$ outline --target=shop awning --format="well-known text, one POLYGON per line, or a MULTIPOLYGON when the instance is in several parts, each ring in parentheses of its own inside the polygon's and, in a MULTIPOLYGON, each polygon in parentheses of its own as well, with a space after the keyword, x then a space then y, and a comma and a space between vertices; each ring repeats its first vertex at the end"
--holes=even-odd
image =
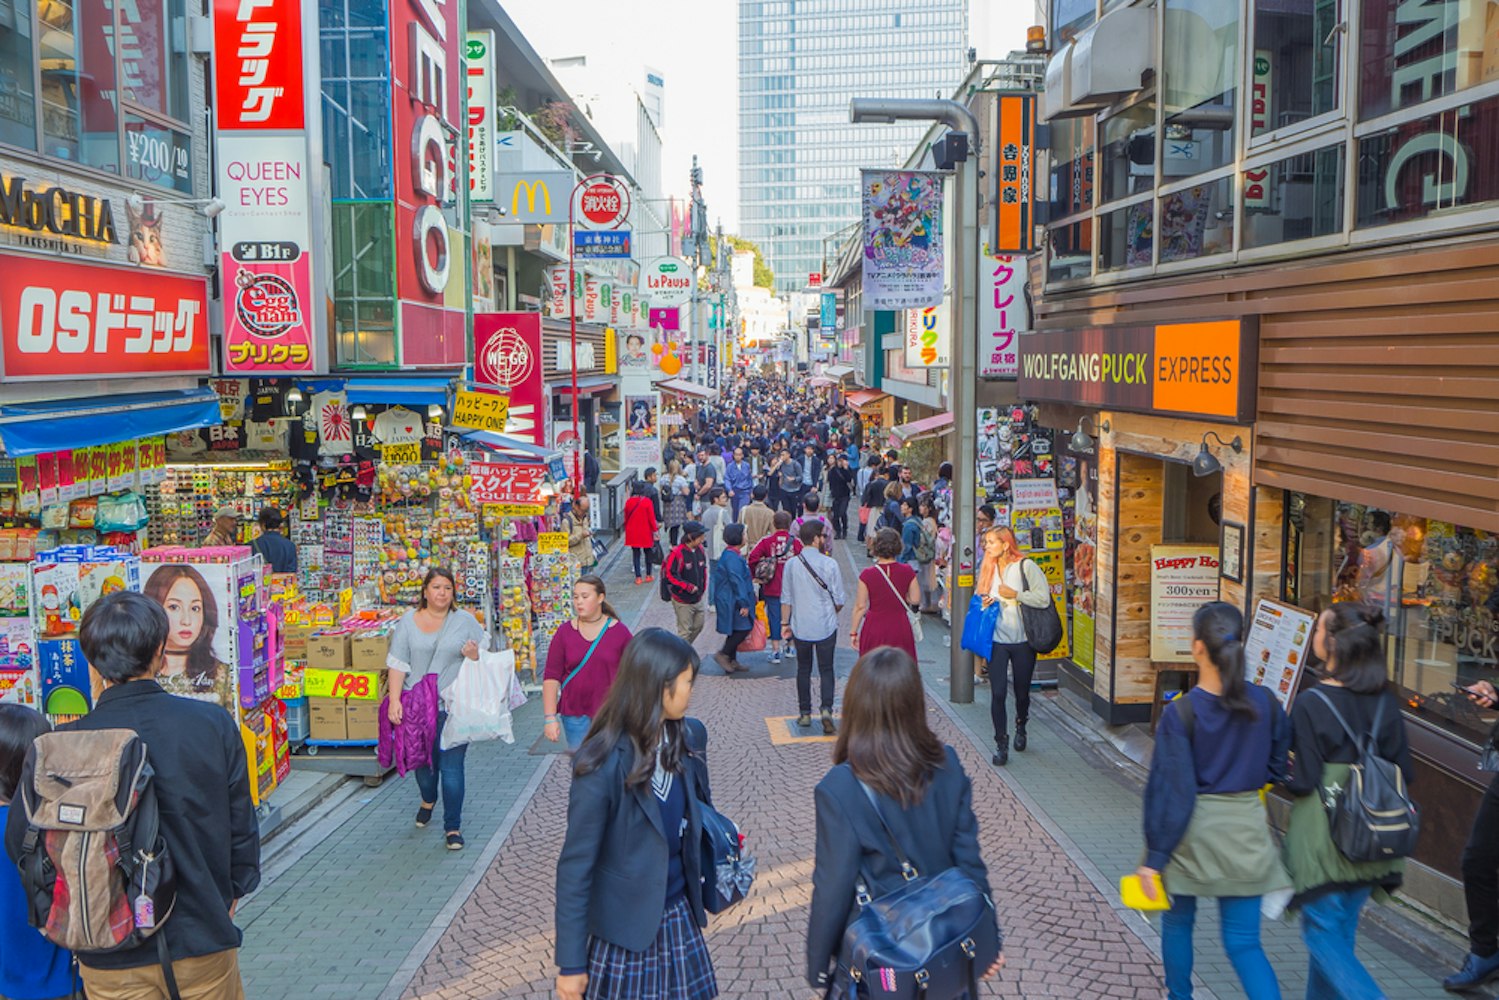
POLYGON ((543 447, 513 436, 485 431, 453 427, 448 427, 449 432, 458 433, 463 441, 481 448, 536 462, 544 461, 551 452, 543 447))
POLYGON ((708 400, 716 398, 718 394, 718 390, 684 379, 670 379, 656 383, 655 387, 659 390, 708 400))
POLYGON ((836 365, 824 368, 823 375, 834 380, 840 380, 855 373, 853 366, 845 365, 836 365))
MULTIPOLYGON (((612 376, 600 377, 580 378, 578 384, 578 396, 602 395, 619 385, 619 378, 612 376)), ((551 385, 552 391, 561 395, 572 396, 572 386, 570 381, 559 384, 555 383, 551 385)))
POLYGON ((814 388, 820 388, 833 386, 838 383, 833 379, 822 376, 815 376, 808 380, 808 385, 814 388))
POLYGON ((847 394, 846 402, 849 406, 860 409, 886 398, 889 394, 878 390, 866 389, 847 394))
POLYGON ((892 427, 889 433, 893 442, 904 444, 944 435, 953 430, 953 414, 943 413, 892 427))
POLYGON ((8 457, 25 456, 82 447, 117 443, 221 424, 218 395, 210 388, 204 388, 115 395, 102 399, 53 401, 0 406, 0 440, 8 457))
POLYGON ((347 400, 349 404, 404 404, 408 406, 421 407, 434 405, 446 407, 451 386, 451 379, 365 378, 351 378, 346 383, 347 400))

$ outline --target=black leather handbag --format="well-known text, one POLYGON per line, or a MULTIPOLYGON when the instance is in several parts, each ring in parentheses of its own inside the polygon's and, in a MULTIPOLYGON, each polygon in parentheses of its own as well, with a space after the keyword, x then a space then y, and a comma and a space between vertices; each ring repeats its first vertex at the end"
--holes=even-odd
POLYGON ((870 896, 867 879, 862 875, 856 884, 859 913, 845 931, 832 996, 878 1000, 955 1000, 963 996, 976 1000, 978 979, 996 960, 1002 948, 996 914, 991 900, 971 878, 955 866, 928 878, 921 875, 908 859, 885 820, 872 790, 860 782, 899 860, 904 881, 900 887, 875 899, 870 896))
MULTIPOLYGON (((1028 645, 1038 654, 1048 654, 1060 644, 1062 637, 1062 625, 1054 603, 1049 600, 1045 607, 1037 608, 1021 603, 1020 608, 1028 645)), ((1022 563, 1022 581, 1029 583, 1025 579, 1024 568, 1022 563)))

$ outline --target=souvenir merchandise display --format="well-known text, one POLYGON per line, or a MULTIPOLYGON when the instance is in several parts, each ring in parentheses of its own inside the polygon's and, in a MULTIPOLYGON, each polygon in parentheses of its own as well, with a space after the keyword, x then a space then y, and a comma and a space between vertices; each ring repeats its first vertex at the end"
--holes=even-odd
POLYGON ((233 506, 240 514, 240 541, 247 542, 254 536, 253 526, 262 508, 270 504, 286 513, 295 503, 297 490, 289 462, 237 464, 180 464, 167 466, 163 480, 147 489, 145 495, 150 518, 148 529, 150 545, 196 545, 212 530, 214 513, 222 506, 233 506))
POLYGON ((531 574, 535 619, 535 655, 537 663, 544 665, 551 637, 562 624, 572 620, 573 614, 572 594, 578 575, 577 565, 566 552, 552 554, 539 554, 531 559, 531 574))
POLYGON ((498 556, 498 580, 495 588, 496 622, 509 647, 515 654, 516 671, 529 670, 534 682, 537 676, 538 665, 532 625, 533 609, 526 569, 527 555, 505 555, 498 556))
POLYGON ((0 703, 14 703, 37 709, 36 640, 29 615, 29 567, 23 562, 0 562, 0 703))

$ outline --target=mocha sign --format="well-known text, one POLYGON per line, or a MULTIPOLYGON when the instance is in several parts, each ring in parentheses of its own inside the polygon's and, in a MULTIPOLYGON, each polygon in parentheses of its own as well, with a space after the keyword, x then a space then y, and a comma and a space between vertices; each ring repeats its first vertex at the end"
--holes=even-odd
POLYGON ((1068 331, 1046 331, 1021 335, 1018 389, 1021 399, 1077 404, 1163 415, 1220 419, 1245 424, 1254 419, 1257 354, 1257 322, 1249 318, 1156 326, 1095 327, 1068 331))

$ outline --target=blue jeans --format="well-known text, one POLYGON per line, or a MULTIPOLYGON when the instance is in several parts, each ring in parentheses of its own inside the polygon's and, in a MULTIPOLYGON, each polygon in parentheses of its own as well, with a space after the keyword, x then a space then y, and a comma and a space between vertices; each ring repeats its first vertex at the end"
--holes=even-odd
POLYGON ((560 715, 559 719, 568 750, 575 751, 580 747, 586 736, 591 724, 591 717, 585 716, 578 716, 560 715))
POLYGON ((423 803, 437 804, 440 778, 445 833, 461 830, 461 816, 465 790, 464 766, 467 744, 443 751, 440 746, 441 735, 447 716, 446 711, 439 711, 433 742, 431 766, 416 768, 415 775, 423 803))
POLYGON ((765 605, 770 648, 779 649, 781 642, 782 631, 781 624, 781 600, 779 596, 770 596, 765 594, 762 587, 760 599, 765 605))
POLYGON ((1307 991, 1307 1000, 1383 1000, 1385 995, 1356 956, 1355 939, 1361 910, 1373 890, 1367 887, 1327 892, 1303 904, 1301 921, 1303 937, 1310 955, 1307 991))
MULTIPOLYGON (((1250 897, 1220 897, 1218 901, 1224 949, 1239 978, 1248 1000, 1280 1000, 1281 994, 1275 974, 1264 952, 1260 938, 1260 896, 1250 897)), ((1193 936, 1197 897, 1173 894, 1170 909, 1162 913, 1162 955, 1169 1000, 1192 1000, 1193 936)))

